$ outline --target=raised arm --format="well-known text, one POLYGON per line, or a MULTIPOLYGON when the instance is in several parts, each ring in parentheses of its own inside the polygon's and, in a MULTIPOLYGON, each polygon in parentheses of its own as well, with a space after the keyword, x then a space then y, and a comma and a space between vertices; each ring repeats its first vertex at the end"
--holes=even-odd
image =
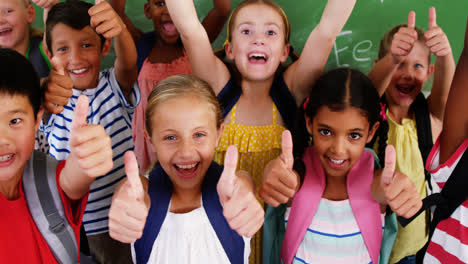
POLYGON ((310 34, 307 40, 300 58, 287 69, 284 75, 285 82, 291 90, 295 97, 298 104, 308 95, 311 87, 321 74, 325 66, 334 43, 337 36, 341 31, 349 17, 357 0, 329 0, 325 8, 319 23, 310 34))
POLYGON ((143 33, 144 32, 137 28, 126 14, 125 12, 126 0, 109 0, 109 3, 121 18, 125 24, 132 37, 136 44, 138 42, 143 34, 143 33))
POLYGON ((400 27, 397 33, 394 34, 389 52, 384 57, 377 61, 377 62, 371 70, 368 75, 376 87, 380 97, 384 94, 390 83, 391 79, 398 67, 405 59, 411 51, 418 37, 415 27, 415 15, 414 11, 411 11, 408 16, 408 20, 407 27, 400 27))
POLYGON ((440 164, 442 164, 454 153, 457 148, 468 136, 468 20, 465 34, 464 47, 459 59, 448 97, 447 104, 444 116, 443 129, 440 138, 440 164))
POLYGON ((207 33, 201 23, 199 22, 193 2, 193 0, 165 0, 171 17, 179 32, 189 59, 193 74, 206 81, 212 86, 216 94, 218 94, 229 79, 230 75, 228 69, 220 59, 216 57, 212 49, 207 33))
POLYGON ((451 84, 455 70, 455 64, 450 44, 446 35, 441 28, 437 26, 436 19, 436 11, 434 7, 431 7, 429 11, 429 24, 428 31, 424 34, 426 44, 430 49, 432 53, 436 55, 436 59, 434 75, 434 79, 430 95, 427 100, 428 102, 429 110, 433 116, 441 120, 443 119, 447 100, 451 84))
POLYGON ((213 7, 202 21, 202 24, 206 31, 208 36, 211 43, 214 42, 222 30, 225 23, 229 15, 231 8, 231 0, 213 0, 213 7))
POLYGON ((137 79, 137 68, 136 64, 137 58, 137 54, 135 44, 131 36, 123 22, 119 16, 114 10, 109 3, 103 0, 96 0, 96 4, 89 11, 91 18, 91 26, 95 28, 96 32, 103 35, 107 40, 114 38, 114 48, 117 57, 114 64, 116 78, 125 96, 129 100, 132 90, 132 88, 137 79))

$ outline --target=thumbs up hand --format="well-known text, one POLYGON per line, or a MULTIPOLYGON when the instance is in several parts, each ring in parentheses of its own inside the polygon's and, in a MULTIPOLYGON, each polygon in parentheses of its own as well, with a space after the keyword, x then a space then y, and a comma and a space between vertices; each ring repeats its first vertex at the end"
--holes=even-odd
POLYGON ((223 207, 223 213, 231 228, 237 232, 240 236, 250 237, 254 235, 260 228, 263 224, 264 220, 264 210, 256 198, 254 184, 248 173, 244 171, 238 171, 236 174, 236 170, 238 155, 237 150, 235 146, 230 146, 226 153, 223 173, 222 173, 217 185, 217 189, 220 200, 223 207))
POLYGON ((47 88, 45 88, 44 106, 50 113, 55 114, 59 114, 64 110, 64 106, 68 104, 68 100, 73 94, 73 89, 74 85, 66 70, 64 65, 55 57, 51 58, 52 69, 50 72, 43 85, 47 88))
MULTIPOLYGON (((372 187, 372 193, 375 200, 382 204, 387 204, 397 215, 409 218, 413 216, 422 206, 422 202, 417 189, 413 182, 405 175, 395 170, 396 160, 395 148, 391 145, 388 145, 385 154, 385 167, 383 170, 377 171, 377 177, 374 179, 378 180, 380 175, 379 191, 372 187)), ((375 183, 373 183, 373 187, 375 187, 375 183)))
POLYGON ((114 193, 111 206, 109 213, 109 235, 113 238, 124 243, 133 243, 142 236, 150 206, 150 200, 149 196, 143 187, 139 173, 138 166, 135 155, 132 151, 127 151, 124 157, 126 177, 118 187, 114 193))
POLYGON ((415 26, 416 16, 414 11, 411 11, 408 16, 408 20, 407 27, 400 27, 397 33, 394 34, 390 50, 395 64, 399 64, 399 63, 403 62, 406 57, 411 51, 413 47, 415 42, 417 41, 418 37, 417 31, 415 30, 415 26))
POLYGON ((259 194, 262 199, 268 204, 275 207, 279 206, 281 204, 286 203, 294 196, 298 189, 300 180, 298 175, 293 170, 294 159, 293 154, 293 146, 291 134, 288 130, 284 130, 282 137, 282 155, 279 157, 269 162, 264 169, 263 182, 260 188, 259 194))
POLYGON ((434 7, 429 8, 429 18, 428 29, 424 36, 425 41, 427 45, 433 54, 434 53, 437 57, 442 57, 453 54, 452 53, 451 47, 448 39, 446 35, 441 28, 437 25, 436 18, 436 11, 434 7))
POLYGON ((91 18, 90 24, 95 30, 98 34, 102 34, 106 39, 110 39, 115 37, 119 35, 126 26, 125 25, 119 15, 115 11, 109 3, 104 0, 95 0, 95 5, 90 8, 88 12, 91 18))

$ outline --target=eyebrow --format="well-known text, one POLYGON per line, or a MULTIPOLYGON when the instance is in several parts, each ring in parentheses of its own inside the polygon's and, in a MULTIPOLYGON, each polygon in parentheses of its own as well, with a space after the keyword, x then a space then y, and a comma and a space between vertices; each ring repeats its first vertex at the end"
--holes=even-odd
MULTIPOLYGON (((273 22, 269 22, 265 23, 265 25, 270 26, 274 26, 279 28, 279 29, 281 28, 277 23, 273 22)), ((244 22, 240 24, 239 24, 238 28, 244 25, 252 25, 256 24, 250 21, 245 21, 247 22, 244 22)))
POLYGON ((13 109, 13 110, 6 112, 10 115, 19 114, 23 114, 25 115, 29 113, 25 110, 21 109, 13 109))
MULTIPOLYGON (((318 127, 321 128, 333 129, 333 128, 327 125, 322 123, 318 123, 318 127)), ((352 128, 354 129, 350 129, 349 131, 356 132, 361 132, 365 130, 361 128, 352 128)))

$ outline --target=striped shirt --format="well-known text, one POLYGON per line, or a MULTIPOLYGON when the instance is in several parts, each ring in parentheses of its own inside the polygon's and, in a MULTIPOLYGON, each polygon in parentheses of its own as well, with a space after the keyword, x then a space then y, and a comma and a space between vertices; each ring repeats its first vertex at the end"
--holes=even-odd
MULTIPOLYGON (((349 200, 337 201, 333 201, 322 198, 311 223, 294 257, 293 264, 316 263, 371 263, 371 259, 359 228, 353 213, 349 200)), ((285 215, 285 221, 287 225, 290 212, 290 208, 288 208, 285 215)), ((382 215, 382 223, 384 223, 384 215, 382 215)))
POLYGON ((131 129, 134 107, 139 103, 140 97, 139 89, 137 84, 134 85, 131 96, 131 103, 127 101, 116 79, 114 68, 100 72, 98 87, 82 90, 73 89, 73 95, 69 100, 62 113, 55 115, 51 115, 46 125, 41 123, 41 128, 45 133, 50 146, 50 155, 54 157, 58 160, 65 160, 70 153, 68 141, 70 132, 71 122, 74 115, 74 110, 78 97, 82 94, 88 95, 89 101, 89 110, 87 118, 89 124, 98 124, 103 126, 106 132, 111 138, 112 144, 114 168, 107 174, 98 178, 92 183, 86 208, 83 219, 83 222, 87 235, 98 234, 108 231, 108 213, 113 193, 117 183, 125 176, 123 155, 128 150, 133 150, 134 146, 132 136, 131 129))
MULTIPOLYGON (((465 200, 452 214, 450 217, 442 221, 437 225, 428 247, 424 259, 424 263, 468 263, 468 200, 465 200)), ((444 164, 440 164, 440 143, 438 139, 429 156, 427 162, 427 168, 438 185, 442 188, 454 170, 468 146, 468 138, 458 147, 456 151, 444 164)))

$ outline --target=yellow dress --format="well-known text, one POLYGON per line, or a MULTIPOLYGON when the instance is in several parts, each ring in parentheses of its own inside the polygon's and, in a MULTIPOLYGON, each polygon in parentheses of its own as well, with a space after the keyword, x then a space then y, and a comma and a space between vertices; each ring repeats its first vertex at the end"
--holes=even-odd
MULTIPOLYGON (((409 177, 416 186, 421 198, 427 197, 425 181, 423 160, 418 145, 418 140, 415 119, 402 119, 401 125, 390 118, 387 110, 387 114, 389 127, 387 144, 394 145, 396 152, 396 169, 409 177)), ((424 212, 404 228, 398 222, 398 232, 390 258, 389 263, 395 263, 407 256, 413 255, 424 246, 428 239, 427 212, 424 212)))
MULTIPOLYGON (((224 131, 221 137, 220 142, 216 149, 214 160, 221 165, 223 164, 226 151, 229 145, 235 145, 239 150, 238 169, 248 171, 257 186, 257 194, 262 182, 263 170, 267 163, 277 157, 281 154, 281 142, 282 133, 286 128, 277 124, 277 108, 273 103, 272 116, 272 124, 269 125, 257 126, 244 125, 235 123, 236 113, 236 104, 231 111, 231 122, 225 126, 224 131)), ((249 264, 257 264, 262 263, 262 240, 263 232, 261 228, 252 238, 251 243, 251 252, 249 260, 249 264)), ((263 206, 263 201, 258 198, 263 206)))

